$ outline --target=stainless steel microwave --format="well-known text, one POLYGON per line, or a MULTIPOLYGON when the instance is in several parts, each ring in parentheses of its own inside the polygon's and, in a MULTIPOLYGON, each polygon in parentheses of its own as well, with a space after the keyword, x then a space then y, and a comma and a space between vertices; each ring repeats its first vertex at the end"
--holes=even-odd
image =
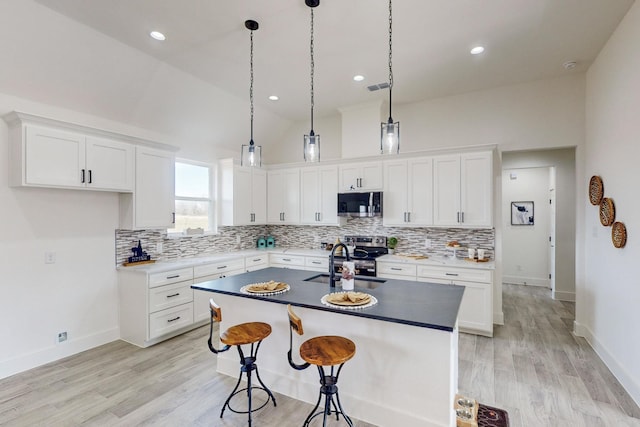
POLYGON ((338 216, 350 216, 365 217, 382 216, 383 204, 383 199, 382 192, 348 192, 346 193, 338 193, 338 201, 337 212, 338 216))

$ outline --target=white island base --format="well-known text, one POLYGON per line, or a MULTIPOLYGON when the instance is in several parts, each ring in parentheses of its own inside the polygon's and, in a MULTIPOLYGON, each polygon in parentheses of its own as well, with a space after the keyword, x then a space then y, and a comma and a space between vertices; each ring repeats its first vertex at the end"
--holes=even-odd
MULTIPOLYGON (((297 349, 304 340, 320 335, 339 335, 351 339, 356 345, 356 354, 342 369, 338 384, 341 402, 347 415, 382 427, 408 427, 455 426, 455 414, 452 408, 458 382, 458 327, 451 332, 359 317, 340 313, 297 307, 293 309, 302 319, 305 334, 301 337, 294 334, 294 362, 302 363, 297 349)), ((289 344, 287 305, 212 292, 211 297, 222 307, 222 330, 239 323, 257 321, 269 323, 272 327, 272 334, 264 340, 260 348, 257 361, 261 378, 272 391, 312 404, 316 403, 319 390, 318 370, 313 366, 298 372, 289 366, 287 359, 289 344)), ((217 371, 237 379, 239 372, 238 351, 231 349, 218 355, 217 371)), ((260 419, 257 411, 255 419, 260 419)))

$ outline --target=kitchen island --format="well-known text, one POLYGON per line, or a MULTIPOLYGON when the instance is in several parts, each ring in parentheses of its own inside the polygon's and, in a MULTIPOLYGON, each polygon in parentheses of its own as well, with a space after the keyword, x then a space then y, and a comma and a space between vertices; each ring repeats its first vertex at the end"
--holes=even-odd
MULTIPOLYGON (((457 316, 464 287, 388 279, 374 289, 355 288, 377 298, 377 305, 356 310, 329 307, 321 302, 322 297, 331 291, 328 285, 305 280, 318 274, 308 271, 274 267, 193 285, 194 289, 213 292, 212 296, 223 309, 221 329, 246 321, 261 321, 271 324, 273 332, 262 344, 258 360, 261 376, 272 390, 309 403, 315 403, 318 391, 317 370, 294 371, 288 364, 289 332, 286 304, 292 304, 304 322, 305 336, 294 338, 294 356, 302 341, 317 335, 341 335, 353 340, 357 345, 356 356, 346 364, 341 374, 339 388, 345 411, 353 417, 381 426, 451 426, 456 424, 452 405, 457 388, 458 335, 457 316), (290 290, 276 295, 263 296, 241 293, 244 285, 270 280, 288 283, 290 290)), ((218 355, 218 371, 234 377, 238 375, 237 353, 228 352, 218 355)))

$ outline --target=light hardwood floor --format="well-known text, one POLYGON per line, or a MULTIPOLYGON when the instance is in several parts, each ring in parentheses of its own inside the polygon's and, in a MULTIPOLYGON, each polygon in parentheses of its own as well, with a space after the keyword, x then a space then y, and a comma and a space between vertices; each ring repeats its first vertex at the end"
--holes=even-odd
MULTIPOLYGON (((0 381, 0 425, 15 426, 210 426, 233 427, 246 425, 246 416, 226 411, 223 419, 219 418, 220 407, 236 381, 232 378, 217 374, 215 358, 206 348, 207 327, 203 327, 144 350, 120 340, 0 381)), ((573 336, 570 331, 574 316, 574 304, 550 300, 548 289, 504 285, 505 326, 496 326, 494 339, 460 333, 460 358, 459 385, 461 393, 475 398, 485 404, 507 409, 513 427, 582 426, 640 426, 640 410, 584 340, 573 336)), ((277 408, 269 404, 254 415, 255 427, 299 426, 311 409, 311 405, 276 394, 277 408)), ((373 425, 355 420, 358 427, 369 427, 373 425)), ((332 419, 330 426, 347 425, 332 419)), ((349 402, 342 400, 348 413, 349 402)))
POLYGON ((495 327, 493 339, 460 333, 459 348, 459 388, 461 393, 471 396, 488 405, 507 409, 513 427, 523 426, 606 427, 640 426, 640 410, 585 340, 572 334, 575 304, 551 300, 549 289, 539 287, 512 285, 503 285, 503 309, 505 317, 505 325, 495 327))

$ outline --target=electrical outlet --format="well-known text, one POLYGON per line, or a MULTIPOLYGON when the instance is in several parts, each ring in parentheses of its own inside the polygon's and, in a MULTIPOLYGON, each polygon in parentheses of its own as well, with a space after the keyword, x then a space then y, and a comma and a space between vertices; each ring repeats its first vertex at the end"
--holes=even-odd
POLYGON ((241 236, 239 235, 238 234, 236 240, 237 244, 241 244, 241 236))
POLYGON ((156 251, 158 254, 162 254, 163 252, 163 244, 162 242, 158 242, 156 245, 156 251))
POLYGON ((425 239, 425 249, 427 249, 431 248, 431 240, 429 239, 425 239))
POLYGON ((45 264, 54 264, 56 261, 56 254, 55 252, 47 251, 45 253, 45 264))
POLYGON ((58 333, 57 338, 58 343, 60 343, 66 341, 68 336, 66 331, 64 332, 62 332, 58 333))

